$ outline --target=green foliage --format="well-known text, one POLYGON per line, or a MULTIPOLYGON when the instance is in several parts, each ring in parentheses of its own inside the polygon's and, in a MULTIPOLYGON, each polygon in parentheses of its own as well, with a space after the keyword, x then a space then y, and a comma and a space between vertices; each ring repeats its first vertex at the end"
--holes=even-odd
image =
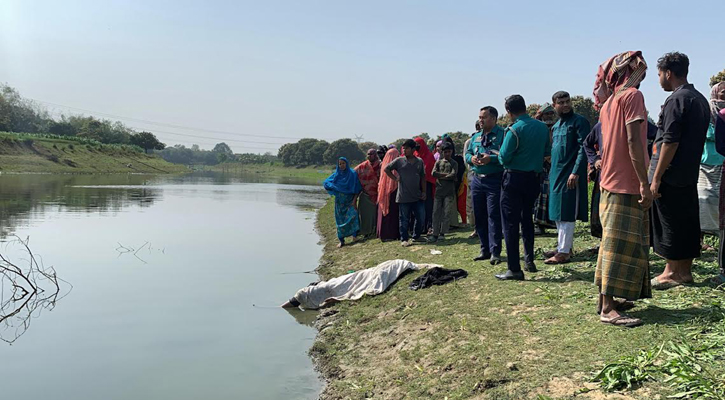
POLYGON ((282 146, 278 152, 278 158, 282 161, 285 166, 297 166, 299 167, 313 165, 319 165, 323 164, 324 153, 328 149, 329 145, 327 141, 310 138, 304 138, 295 143, 288 143, 282 146))
POLYGON ((355 163, 363 161, 365 157, 365 155, 359 148, 356 142, 350 139, 340 139, 331 143, 324 153, 323 156, 323 160, 325 164, 336 164, 338 157, 346 157, 351 163, 355 163))
POLYGON ((134 145, 138 146, 144 149, 147 153, 151 150, 162 150, 166 147, 164 143, 160 142, 152 133, 144 131, 130 136, 130 143, 134 145))
POLYGON ((527 106, 527 114, 533 118, 534 117, 535 117, 541 105, 536 103, 532 103, 527 106))
POLYGON ((367 142, 362 142, 358 144, 359 149, 364 153, 365 153, 371 148, 378 150, 377 149, 379 145, 377 143, 369 141, 365 141, 367 142))
POLYGON ((669 341, 661 345, 658 350, 641 351, 637 356, 622 357, 619 361, 607 365, 594 377, 594 381, 599 381, 604 389, 608 391, 625 389, 631 389, 633 385, 664 376, 664 382, 669 384, 677 393, 668 397, 674 398, 709 399, 725 399, 725 375, 713 368, 717 361, 725 358, 725 322, 724 315, 710 315, 717 322, 703 320, 689 329, 688 333, 678 340, 669 341), (664 360, 659 360, 660 354, 664 354, 664 360))
POLYGON ((68 137, 80 137, 108 144, 130 144, 131 135, 136 134, 134 130, 117 121, 113 121, 87 116, 62 116, 59 121, 51 118, 47 111, 30 100, 22 98, 16 90, 5 84, 0 84, 0 131, 27 133, 48 133, 59 136, 68 137))
POLYGON ((641 351, 635 356, 622 357, 619 361, 606 365, 594 378, 594 380, 600 382, 603 389, 607 391, 630 389, 635 385, 640 384, 648 380, 653 380, 658 370, 654 363, 662 350, 661 346, 657 351, 651 350, 645 351, 641 351))
POLYGON ((222 162, 233 161, 236 156, 232 154, 230 148, 227 152, 228 146, 220 142, 213 148, 220 151, 208 150, 201 150, 198 145, 194 145, 190 148, 178 144, 164 149, 157 153, 165 160, 172 163, 188 165, 216 165, 222 162))
POLYGON ((222 142, 217 144, 216 144, 212 150, 212 152, 219 153, 223 154, 227 156, 231 156, 233 155, 233 151, 232 150, 226 143, 222 142))
POLYGON ((711 87, 720 82, 721 82, 725 81, 725 70, 722 71, 714 75, 710 78, 710 87, 711 87))
POLYGON ((52 121, 49 117, 48 113, 33 102, 22 98, 17 90, 5 84, 0 84, 0 131, 36 133, 48 131, 48 125, 52 121))
POLYGON ((595 110, 593 99, 579 95, 571 97, 574 112, 583 116, 589 121, 592 126, 598 122, 599 118, 599 112, 595 110))

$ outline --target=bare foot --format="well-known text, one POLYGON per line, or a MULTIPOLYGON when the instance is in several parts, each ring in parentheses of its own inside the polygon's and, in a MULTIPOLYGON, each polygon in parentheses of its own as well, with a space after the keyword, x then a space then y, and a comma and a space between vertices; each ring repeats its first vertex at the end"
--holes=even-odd
POLYGON ((344 244, 342 243, 338 243, 337 246, 337 248, 340 248, 344 246, 344 244))

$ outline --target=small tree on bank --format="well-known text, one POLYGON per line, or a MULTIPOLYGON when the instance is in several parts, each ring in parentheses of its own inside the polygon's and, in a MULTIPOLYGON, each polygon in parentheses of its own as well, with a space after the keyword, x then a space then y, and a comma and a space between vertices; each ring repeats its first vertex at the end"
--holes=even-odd
POLYGON ((144 149, 147 154, 152 150, 162 150, 167 146, 158 140, 155 135, 150 132, 143 131, 139 133, 131 135, 130 140, 131 144, 138 146, 144 149))
POLYGON ((339 157, 346 157, 350 163, 356 163, 361 161, 365 158, 365 154, 360 150, 357 143, 350 139, 339 139, 331 143, 323 155, 323 159, 326 164, 336 164, 339 157))

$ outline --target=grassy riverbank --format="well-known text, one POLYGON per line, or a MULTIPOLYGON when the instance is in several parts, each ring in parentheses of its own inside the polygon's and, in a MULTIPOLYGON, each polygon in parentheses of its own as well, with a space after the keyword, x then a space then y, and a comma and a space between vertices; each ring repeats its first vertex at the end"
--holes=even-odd
POLYGON ((86 144, 71 140, 58 139, 11 133, 0 133, 0 172, 23 173, 176 173, 188 171, 187 167, 169 163, 157 156, 145 154, 134 150, 127 146, 120 146, 100 144, 86 144))
POLYGON ((319 182, 328 177, 334 170, 334 166, 326 166, 304 167, 300 168, 294 167, 286 167, 280 164, 251 164, 229 163, 225 163, 214 166, 207 166, 203 169, 219 172, 247 175, 257 175, 261 177, 278 178, 304 179, 319 182))
MULTIPOLYGON (((554 233, 536 239, 537 264, 541 272, 527 275, 525 282, 499 282, 492 276, 506 267, 471 261, 480 249, 476 240, 468 239, 469 230, 455 231, 443 242, 402 248, 398 242, 383 243, 374 239, 337 249, 332 200, 318 213, 318 226, 325 245, 319 272, 325 279, 373 266, 388 259, 402 258, 421 263, 437 263, 449 268, 462 268, 468 271, 469 277, 458 282, 416 291, 408 290, 408 284, 423 272, 413 272, 403 277, 382 295, 341 303, 322 313, 317 323, 320 333, 310 352, 329 381, 322 399, 422 399, 657 399, 683 391, 664 382, 668 375, 662 371, 674 365, 698 363, 707 370, 673 382, 693 385, 698 375, 707 377, 702 385, 725 376, 725 323, 723 319, 724 291, 712 289, 705 281, 716 272, 716 254, 710 251, 695 263, 695 285, 655 293, 653 299, 642 301, 630 314, 643 319, 647 324, 630 330, 601 324, 595 311, 597 290, 593 284, 596 254, 586 250, 597 245, 597 240, 589 236, 587 224, 577 224, 574 262, 563 266, 545 266, 541 260, 542 251, 552 248, 556 241, 554 233), (603 392, 590 378, 608 363, 619 362, 622 356, 637 356, 640 350, 657 351, 663 343, 671 350, 670 344, 695 346, 691 356, 675 357, 662 352, 652 364, 633 367, 623 361, 616 365, 614 383, 639 369, 652 375, 651 379, 629 391, 614 395, 603 392), (443 255, 430 255, 431 248, 441 250, 443 255)), ((653 273, 663 270, 664 262, 652 254, 653 273)))

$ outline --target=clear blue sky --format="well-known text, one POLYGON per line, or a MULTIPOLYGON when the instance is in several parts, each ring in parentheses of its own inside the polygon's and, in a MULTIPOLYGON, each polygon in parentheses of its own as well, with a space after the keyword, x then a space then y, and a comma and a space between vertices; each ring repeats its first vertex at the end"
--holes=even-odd
MULTIPOLYGON (((121 120, 134 128, 153 130, 166 143, 198 144, 208 148, 220 140, 190 138, 164 132, 172 132, 226 139, 235 152, 275 151, 277 144, 285 141, 268 136, 309 137, 331 140, 363 134, 365 139, 383 143, 422 132, 472 131, 479 107, 492 104, 502 112, 504 96, 520 92, 528 102, 544 103, 557 89, 590 96, 598 65, 617 52, 642 49, 650 68, 642 87, 648 108, 655 117, 667 95, 657 85, 655 60, 665 52, 677 50, 690 55, 690 81, 708 96, 708 77, 725 68, 725 56, 714 43, 722 32, 723 0, 689 2, 661 1, 494 2, 386 1, 53 1, 3 0, 0 4, 0 79, 32 99, 110 114, 185 126, 264 136, 249 137, 149 125, 135 121, 121 120)), ((65 107, 49 106, 55 112, 69 112, 65 107)))

